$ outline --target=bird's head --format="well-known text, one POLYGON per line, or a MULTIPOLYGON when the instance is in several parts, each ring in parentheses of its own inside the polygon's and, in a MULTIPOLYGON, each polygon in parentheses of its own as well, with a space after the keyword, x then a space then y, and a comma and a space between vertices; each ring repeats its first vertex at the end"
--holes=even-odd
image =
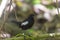
POLYGON ((28 18, 28 19, 32 19, 34 16, 34 14, 30 14, 28 18))
POLYGON ((30 17, 34 17, 34 14, 31 14, 30 17))
POLYGON ((29 15, 32 16, 34 16, 34 14, 29 15))

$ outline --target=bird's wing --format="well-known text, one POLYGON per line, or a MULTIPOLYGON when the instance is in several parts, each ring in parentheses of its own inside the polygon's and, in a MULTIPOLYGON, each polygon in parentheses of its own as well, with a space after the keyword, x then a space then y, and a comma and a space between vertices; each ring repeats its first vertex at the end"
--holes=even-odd
POLYGON ((22 21, 21 26, 23 25, 26 25, 30 22, 26 21, 24 22, 23 23, 22 21))

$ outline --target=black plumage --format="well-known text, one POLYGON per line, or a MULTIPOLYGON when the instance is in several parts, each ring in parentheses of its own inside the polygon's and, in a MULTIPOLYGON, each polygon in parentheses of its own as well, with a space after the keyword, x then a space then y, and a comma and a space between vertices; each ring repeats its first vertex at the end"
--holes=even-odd
POLYGON ((31 14, 27 19, 21 22, 15 21, 11 21, 16 24, 21 28, 23 29, 21 30, 26 30, 31 28, 33 26, 34 22, 34 14, 31 14))

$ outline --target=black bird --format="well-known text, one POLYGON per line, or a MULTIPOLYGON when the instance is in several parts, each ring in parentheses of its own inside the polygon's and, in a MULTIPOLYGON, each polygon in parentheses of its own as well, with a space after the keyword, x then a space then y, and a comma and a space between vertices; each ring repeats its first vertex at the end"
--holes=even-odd
POLYGON ((11 21, 14 23, 18 25, 20 29, 21 28, 23 29, 21 30, 26 30, 31 28, 33 26, 34 22, 34 14, 30 14, 32 15, 28 15, 30 16, 25 20, 21 22, 15 21, 11 21))

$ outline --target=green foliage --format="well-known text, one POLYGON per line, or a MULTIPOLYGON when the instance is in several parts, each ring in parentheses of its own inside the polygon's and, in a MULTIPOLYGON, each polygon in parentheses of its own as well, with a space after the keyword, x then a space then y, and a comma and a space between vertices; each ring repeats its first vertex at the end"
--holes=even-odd
POLYGON ((10 38, 4 40, 59 40, 60 38, 60 36, 59 35, 51 36, 48 34, 41 34, 34 36, 31 34, 31 36, 24 34, 26 35, 19 34, 18 33, 19 37, 15 37, 17 36, 10 38))

